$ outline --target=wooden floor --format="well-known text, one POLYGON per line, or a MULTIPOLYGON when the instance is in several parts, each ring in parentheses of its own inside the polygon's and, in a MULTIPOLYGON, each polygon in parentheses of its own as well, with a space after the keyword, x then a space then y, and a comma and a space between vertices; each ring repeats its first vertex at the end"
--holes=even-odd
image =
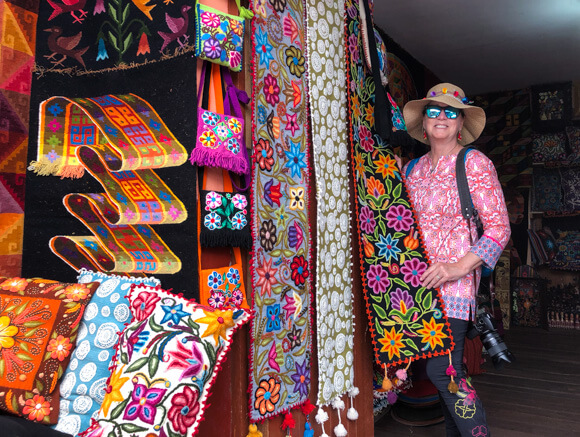
MULTIPOLYGON (((491 434, 495 437, 515 437, 536 436, 557 437, 580 436, 580 331, 568 330, 547 331, 533 328, 513 328, 506 332, 505 342, 517 358, 516 362, 497 372, 489 362, 484 365, 486 373, 474 376, 473 381, 478 394, 482 400, 486 411, 491 434)), ((416 427, 400 424, 388 414, 375 424, 375 437, 423 436, 427 437, 445 437, 445 429, 443 424, 426 427, 416 427)))

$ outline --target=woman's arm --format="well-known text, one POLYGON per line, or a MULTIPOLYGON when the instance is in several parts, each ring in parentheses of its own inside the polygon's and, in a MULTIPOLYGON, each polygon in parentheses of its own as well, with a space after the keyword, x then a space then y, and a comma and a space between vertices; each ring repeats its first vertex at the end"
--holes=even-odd
POLYGON ((470 252, 478 256, 488 268, 493 269, 509 240, 511 232, 508 213, 502 189, 493 163, 482 153, 478 151, 470 151, 466 159, 466 171, 472 200, 482 222, 484 230, 484 234, 472 247, 470 252))

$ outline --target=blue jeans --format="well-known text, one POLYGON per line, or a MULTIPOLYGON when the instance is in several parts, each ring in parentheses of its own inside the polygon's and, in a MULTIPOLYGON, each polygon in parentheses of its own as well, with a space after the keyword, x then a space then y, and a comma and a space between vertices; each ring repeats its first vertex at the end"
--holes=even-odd
POLYGON ((463 354, 465 337, 469 322, 464 320, 448 318, 455 343, 455 347, 451 354, 453 366, 457 373, 455 380, 459 388, 458 393, 450 393, 447 386, 451 380, 446 371, 449 365, 449 359, 448 355, 434 357, 427 360, 426 371, 429 378, 438 390, 441 401, 445 419, 446 437, 491 437, 487 424, 485 412, 481 401, 472 386, 470 381, 466 379, 463 367, 463 354))

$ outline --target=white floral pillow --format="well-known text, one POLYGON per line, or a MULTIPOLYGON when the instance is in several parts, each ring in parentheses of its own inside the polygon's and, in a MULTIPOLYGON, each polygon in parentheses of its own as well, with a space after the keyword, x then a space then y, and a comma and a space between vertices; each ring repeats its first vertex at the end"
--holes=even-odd
POLYGON ((230 348, 233 333, 251 318, 248 310, 221 310, 208 307, 172 294, 157 287, 134 285, 129 295, 130 307, 134 319, 122 332, 103 403, 96 422, 84 435, 88 437, 97 437, 111 435, 132 437, 153 435, 180 436, 194 436, 204 410, 208 395, 227 352, 230 348))

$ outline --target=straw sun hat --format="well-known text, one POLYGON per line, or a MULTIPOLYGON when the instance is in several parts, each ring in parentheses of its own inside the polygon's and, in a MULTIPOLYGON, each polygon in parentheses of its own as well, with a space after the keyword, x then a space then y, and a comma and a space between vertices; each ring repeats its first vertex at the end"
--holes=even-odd
POLYGON ((470 144, 478 138, 482 132, 485 126, 486 118, 484 110, 480 107, 469 105, 469 99, 467 99, 463 90, 457 86, 450 83, 440 83, 429 90, 426 97, 422 99, 410 101, 404 106, 403 114, 407 129, 408 134, 415 139, 425 144, 429 144, 429 140, 424 138, 423 131, 423 110, 426 105, 433 103, 442 103, 463 110, 464 114, 464 122, 461 131, 461 135, 462 139, 457 142, 462 145, 470 144))

